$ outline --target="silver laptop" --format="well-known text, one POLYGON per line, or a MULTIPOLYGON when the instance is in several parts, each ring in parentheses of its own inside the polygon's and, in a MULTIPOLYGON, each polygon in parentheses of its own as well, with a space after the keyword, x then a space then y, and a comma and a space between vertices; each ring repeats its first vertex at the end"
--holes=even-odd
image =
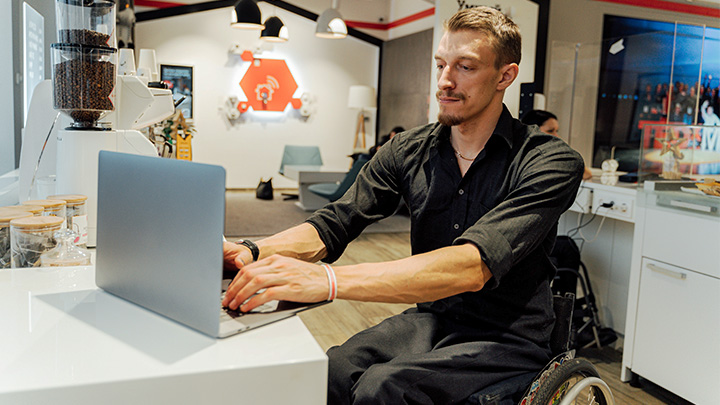
POLYGON ((96 285, 106 291, 214 337, 225 337, 287 318, 299 312, 322 304, 303 304, 280 301, 271 302, 249 313, 221 309, 221 294, 228 281, 223 282, 223 254, 222 250, 225 206, 225 169, 219 166, 152 157, 102 151, 99 156, 96 265, 96 285))

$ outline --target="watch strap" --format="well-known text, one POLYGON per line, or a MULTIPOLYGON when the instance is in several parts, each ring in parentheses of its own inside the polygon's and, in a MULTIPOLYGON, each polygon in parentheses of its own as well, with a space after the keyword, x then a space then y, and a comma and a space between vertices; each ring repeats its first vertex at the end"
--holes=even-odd
POLYGON ((253 261, 257 261, 259 257, 259 249, 257 245, 253 242, 249 240, 242 240, 242 239, 235 242, 236 243, 240 245, 246 246, 251 252, 253 261))

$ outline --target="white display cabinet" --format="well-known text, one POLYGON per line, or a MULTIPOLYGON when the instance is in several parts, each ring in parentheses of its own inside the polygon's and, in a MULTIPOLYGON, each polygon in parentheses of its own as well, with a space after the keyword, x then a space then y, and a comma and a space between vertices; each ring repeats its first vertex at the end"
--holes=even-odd
POLYGON ((638 193, 625 340, 621 380, 626 381, 641 376, 696 404, 714 404, 720 396, 720 197, 701 195, 692 182, 647 181, 638 193))

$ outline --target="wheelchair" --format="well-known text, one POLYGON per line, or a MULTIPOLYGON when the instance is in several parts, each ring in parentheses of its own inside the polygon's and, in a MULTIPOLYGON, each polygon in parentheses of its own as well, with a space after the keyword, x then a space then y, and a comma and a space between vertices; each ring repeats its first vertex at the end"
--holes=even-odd
POLYGON ((601 379, 594 365, 585 359, 575 357, 575 350, 568 350, 571 332, 572 315, 575 299, 574 293, 567 293, 563 296, 557 295, 553 296, 553 308, 557 319, 551 335, 551 351, 555 356, 540 373, 526 373, 490 386, 470 396, 465 404, 472 405, 559 405, 582 404, 615 405, 614 398, 607 384, 601 379))

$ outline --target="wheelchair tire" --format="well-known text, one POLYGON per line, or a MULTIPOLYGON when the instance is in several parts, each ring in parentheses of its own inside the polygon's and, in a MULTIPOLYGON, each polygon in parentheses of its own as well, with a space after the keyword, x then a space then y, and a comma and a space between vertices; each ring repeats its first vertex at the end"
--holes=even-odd
MULTIPOLYGON (((574 384, 587 377, 600 377, 593 364, 584 359, 571 359, 564 362, 550 374, 539 389, 531 404, 536 405, 559 404, 560 402, 574 384)), ((595 402, 580 402, 583 403, 590 403, 602 405, 607 405, 608 403, 603 393, 595 387, 591 387, 595 402)))

